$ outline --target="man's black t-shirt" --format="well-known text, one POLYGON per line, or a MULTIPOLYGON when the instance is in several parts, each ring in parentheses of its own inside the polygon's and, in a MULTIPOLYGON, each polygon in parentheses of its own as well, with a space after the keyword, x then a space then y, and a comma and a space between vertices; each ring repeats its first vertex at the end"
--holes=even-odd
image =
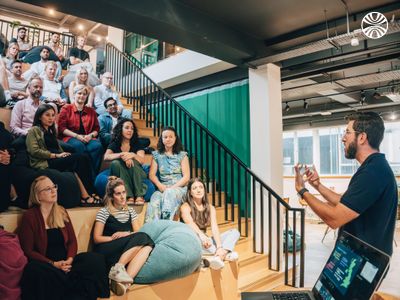
POLYGON ((70 51, 70 56, 81 59, 82 61, 86 61, 84 60, 89 59, 89 55, 88 52, 82 49, 76 48, 71 48, 70 51))
POLYGON ((344 225, 341 229, 348 232, 353 235, 386 253, 391 255, 393 251, 393 241, 398 200, 397 185, 394 175, 383 153, 374 153, 369 156, 359 168, 350 181, 348 189, 343 195, 341 199, 341 203, 359 214, 357 218, 344 225))

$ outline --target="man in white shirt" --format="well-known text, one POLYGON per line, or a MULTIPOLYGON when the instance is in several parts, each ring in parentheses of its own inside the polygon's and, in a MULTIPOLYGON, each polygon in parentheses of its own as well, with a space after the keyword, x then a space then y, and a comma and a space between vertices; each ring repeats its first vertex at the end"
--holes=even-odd
POLYGON ((106 113, 106 109, 104 106, 104 101, 108 98, 113 98, 117 103, 118 109, 118 113, 122 115, 122 117, 132 119, 132 111, 130 110, 124 109, 123 105, 120 100, 118 94, 112 87, 113 79, 113 75, 109 72, 105 72, 102 76, 101 80, 103 84, 97 85, 99 86, 94 87, 95 96, 94 103, 94 108, 96 109, 96 113, 99 115, 106 113))
MULTIPOLYGON (((40 50, 40 54, 41 60, 32 64, 30 67, 30 69, 23 74, 24 79, 28 80, 35 74, 41 77, 45 77, 45 68, 46 64, 49 60, 50 52, 51 49, 47 46, 43 46, 41 52, 40 50)), ((60 62, 56 62, 57 66, 56 77, 58 79, 60 78, 62 69, 61 66, 60 62)))

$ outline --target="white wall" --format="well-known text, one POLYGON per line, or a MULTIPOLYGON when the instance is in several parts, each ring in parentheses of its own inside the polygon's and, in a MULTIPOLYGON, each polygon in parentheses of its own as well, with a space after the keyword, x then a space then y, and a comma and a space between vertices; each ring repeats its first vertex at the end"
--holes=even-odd
POLYGON ((164 88, 168 87, 198 78, 218 72, 235 67, 233 65, 211 57, 189 50, 185 50, 143 69, 143 70, 151 79, 164 88))

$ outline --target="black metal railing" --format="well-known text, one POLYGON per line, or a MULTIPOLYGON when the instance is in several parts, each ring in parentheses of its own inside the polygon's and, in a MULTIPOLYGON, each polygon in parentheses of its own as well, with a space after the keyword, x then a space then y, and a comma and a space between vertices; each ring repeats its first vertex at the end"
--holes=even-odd
MULTIPOLYGON (((3 20, 0 20, 0 32, 3 38, 7 41, 9 41, 13 38, 17 38, 17 31, 19 27, 24 27, 27 29, 27 33, 26 33, 28 41, 33 47, 45 45, 50 41, 51 35, 53 31, 46 30, 36 26, 31 26, 22 24, 18 22, 11 22, 3 20)), ((64 55, 67 55, 69 49, 74 46, 75 38, 72 34, 68 33, 60 33, 60 44, 63 49, 64 55)))
POLYGON ((252 235, 254 252, 263 253, 268 252, 268 268, 277 271, 281 269, 282 250, 284 254, 285 285, 304 286, 304 226, 305 218, 304 209, 292 207, 287 203, 271 188, 265 183, 211 132, 196 119, 180 104, 155 83, 130 61, 126 54, 119 51, 111 44, 106 44, 106 70, 114 74, 116 87, 128 100, 146 121, 147 126, 152 127, 154 136, 160 135, 163 126, 174 126, 184 145, 189 157, 192 176, 201 176, 207 184, 213 205, 225 207, 225 221, 230 222, 237 221, 239 230, 242 236, 252 235), (294 233, 289 240, 289 229, 294 233), (264 240, 268 241, 266 249, 264 247, 264 240), (288 247, 291 242, 293 247, 288 247), (300 226, 297 225, 300 218, 300 226), (299 246, 295 243, 300 241, 299 246))

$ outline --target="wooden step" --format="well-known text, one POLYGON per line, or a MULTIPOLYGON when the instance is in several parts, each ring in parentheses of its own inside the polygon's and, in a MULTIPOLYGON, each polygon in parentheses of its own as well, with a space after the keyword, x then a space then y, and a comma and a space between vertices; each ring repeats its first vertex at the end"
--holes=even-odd
POLYGON ((225 267, 218 271, 212 270, 208 268, 204 268, 186 277, 168 281, 147 285, 138 285, 134 284, 125 295, 118 297, 113 295, 108 299, 117 300, 149 299, 160 300, 220 300, 239 300, 238 289, 238 267, 236 262, 225 263, 225 267))
POLYGON ((138 128, 138 132, 139 136, 154 136, 154 132, 153 128, 138 128))

